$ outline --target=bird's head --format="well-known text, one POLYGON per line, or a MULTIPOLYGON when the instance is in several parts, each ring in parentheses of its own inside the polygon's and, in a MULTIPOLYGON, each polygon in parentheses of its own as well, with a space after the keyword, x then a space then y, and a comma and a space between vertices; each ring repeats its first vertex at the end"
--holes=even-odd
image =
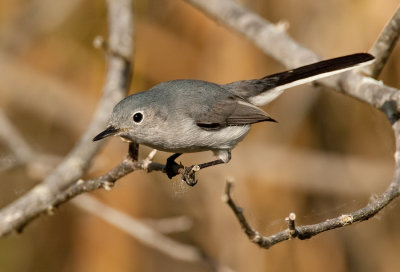
POLYGON ((151 101, 151 97, 143 95, 143 93, 132 95, 127 97, 121 101, 114 107, 108 125, 106 129, 93 138, 93 141, 97 141, 109 136, 120 136, 123 140, 132 141, 139 143, 143 141, 143 139, 150 138, 153 133, 154 135, 154 128, 160 123, 159 119, 163 116, 157 106, 151 101))

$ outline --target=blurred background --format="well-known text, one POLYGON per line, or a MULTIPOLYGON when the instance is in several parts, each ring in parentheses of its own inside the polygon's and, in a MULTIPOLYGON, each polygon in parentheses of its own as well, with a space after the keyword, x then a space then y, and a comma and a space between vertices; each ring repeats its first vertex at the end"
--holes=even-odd
MULTIPOLYGON (((308 85, 292 89, 264 108, 278 123, 255 124, 246 139, 233 150, 231 163, 201 171, 198 175, 199 182, 193 189, 181 183, 177 177, 171 181, 162 173, 135 172, 120 180, 111 191, 100 190, 90 194, 103 203, 138 219, 153 227, 165 219, 185 218, 186 227, 166 235, 180 243, 198 247, 217 262, 237 271, 398 271, 400 242, 399 204, 397 200, 368 222, 325 233, 306 241, 286 241, 266 251, 249 242, 228 206, 221 201, 227 175, 236 178, 233 197, 243 209, 251 225, 265 236, 287 228, 283 219, 292 211, 297 214, 297 224, 310 224, 360 208, 376 195, 384 191, 392 178, 394 143, 390 125, 382 113, 365 104, 322 87, 314 88, 308 85)), ((106 8, 103 1, 0 0, 0 108, 33 149, 47 158, 46 163, 31 162, 25 165, 12 165, 15 161, 8 147, 0 141, 0 207, 3 207, 29 190, 69 152, 89 122, 100 96, 105 73, 104 53, 91 46, 96 35, 107 36, 106 8)), ((185 2, 176 0, 135 0, 135 66, 131 93, 147 89, 160 82, 180 78, 192 78, 224 83, 245 79, 262 77, 286 69, 241 36, 216 23, 185 2)), ((205 263, 179 261, 143 244, 123 231, 67 202, 59 208, 53 216, 43 216, 27 227, 22 234, 0 239, 0 271, 211 271, 205 263)), ((385 24, 392 16, 398 5, 397 0, 302 0, 241 0, 244 5, 274 23, 285 22, 289 25, 288 34, 324 59, 369 50, 385 24)), ((95 159, 86 177, 96 177, 120 162, 126 154, 127 145, 115 137, 109 140, 95 159)), ((400 52, 396 48, 379 79, 388 85, 399 88, 400 52)), ((186 166, 212 157, 208 152, 181 156, 186 166)), ((168 155, 159 151, 154 160, 163 163, 168 155)), ((146 157, 150 149, 140 148, 140 157, 146 157)))

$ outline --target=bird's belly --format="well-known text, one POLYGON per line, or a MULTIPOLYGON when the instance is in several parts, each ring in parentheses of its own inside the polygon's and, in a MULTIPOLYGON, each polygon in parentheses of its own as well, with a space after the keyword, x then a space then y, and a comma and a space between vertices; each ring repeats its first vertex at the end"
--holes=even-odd
POLYGON ((172 130, 157 131, 154 135, 143 141, 137 142, 162 151, 181 153, 185 153, 212 150, 230 150, 248 134, 250 128, 249 124, 244 126, 231 126, 218 130, 205 130, 197 126, 193 126, 187 130, 175 130, 172 134, 172 130))

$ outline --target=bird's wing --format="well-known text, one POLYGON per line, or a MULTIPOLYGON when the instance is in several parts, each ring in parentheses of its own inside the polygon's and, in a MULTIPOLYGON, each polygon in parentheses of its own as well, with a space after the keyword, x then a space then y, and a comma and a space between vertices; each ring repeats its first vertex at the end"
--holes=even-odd
POLYGON ((234 96, 228 96, 227 98, 223 99, 216 103, 206 112, 195 119, 197 125, 202 128, 208 130, 217 130, 229 126, 236 126, 247 125, 259 122, 266 121, 275 121, 265 112, 256 106, 253 105, 238 97, 234 96))

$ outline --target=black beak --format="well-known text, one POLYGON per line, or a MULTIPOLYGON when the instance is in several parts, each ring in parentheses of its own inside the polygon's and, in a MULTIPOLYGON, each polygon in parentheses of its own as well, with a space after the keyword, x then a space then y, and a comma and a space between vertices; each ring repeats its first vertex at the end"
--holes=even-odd
POLYGON ((102 139, 106 137, 114 135, 119 132, 119 129, 114 128, 113 126, 110 126, 108 127, 103 131, 93 138, 93 141, 97 141, 102 139))

